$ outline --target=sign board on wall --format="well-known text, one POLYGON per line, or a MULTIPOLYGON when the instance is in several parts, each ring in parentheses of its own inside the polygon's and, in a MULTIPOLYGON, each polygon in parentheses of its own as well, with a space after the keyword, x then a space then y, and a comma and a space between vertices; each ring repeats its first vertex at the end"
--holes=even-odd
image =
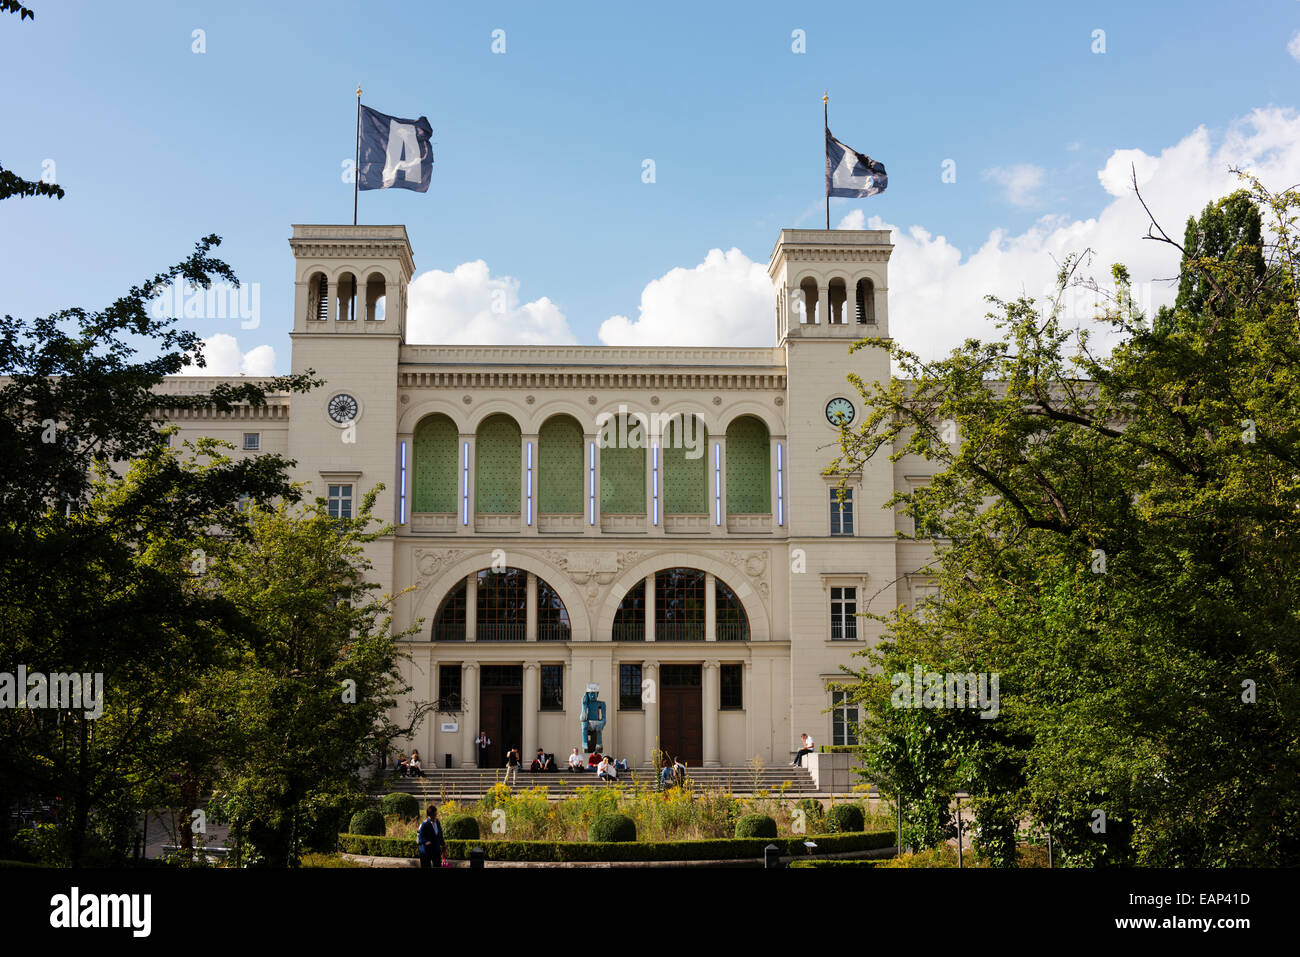
POLYGON ((442 722, 440 725, 440 732, 454 732, 458 731, 458 722, 442 722))

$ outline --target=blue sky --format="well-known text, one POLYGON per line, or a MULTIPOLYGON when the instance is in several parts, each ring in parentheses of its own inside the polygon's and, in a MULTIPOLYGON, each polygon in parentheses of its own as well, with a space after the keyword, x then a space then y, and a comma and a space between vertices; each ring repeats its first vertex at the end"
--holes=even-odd
MULTIPOLYGON (((913 4, 662 3, 653 5, 497 3, 65 3, 31 0, 36 22, 0 16, 0 77, 7 92, 0 165, 32 179, 53 159, 65 200, 9 200, 0 205, 0 309, 26 317, 71 305, 100 306, 215 231, 241 280, 260 282, 263 320, 256 330, 239 330, 231 320, 199 321, 198 332, 237 335, 240 349, 272 345, 280 372, 288 368, 292 265, 287 239, 290 223, 351 222, 351 186, 342 181, 342 163, 353 156, 356 85, 368 106, 400 116, 427 115, 434 129, 435 170, 428 194, 391 190, 360 195, 361 222, 407 224, 419 273, 483 259, 494 275, 517 279, 520 302, 548 297, 580 342, 598 343, 599 325, 613 315, 636 316, 645 285, 677 267, 695 268, 715 246, 764 265, 780 227, 822 225, 821 93, 830 89, 830 127, 839 139, 887 164, 891 185, 882 197, 832 203, 832 226, 853 208, 902 228, 918 225, 969 257, 997 230, 1020 236, 1042 222, 1086 222, 1115 201, 1097 175, 1117 149, 1157 156, 1204 125, 1214 140, 1257 107, 1295 108, 1300 66, 1286 44, 1300 29, 1300 3, 1272 0, 1229 9, 1221 3, 913 4), (656 183, 642 183, 642 161, 655 160, 656 183), (505 30, 506 53, 490 51, 495 29, 505 30), (956 183, 941 182, 942 163, 956 162, 956 183), (794 30, 806 32, 806 54, 792 52, 794 30), (203 30, 207 52, 193 53, 193 30, 203 30), (1097 29, 1105 30, 1105 53, 1092 53, 1097 29)), ((768 333, 769 313, 753 318, 768 333)))

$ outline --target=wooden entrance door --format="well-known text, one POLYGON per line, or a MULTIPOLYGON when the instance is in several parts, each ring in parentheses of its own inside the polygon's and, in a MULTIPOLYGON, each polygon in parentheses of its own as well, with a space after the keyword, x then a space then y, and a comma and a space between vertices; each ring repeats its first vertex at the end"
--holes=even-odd
POLYGON ((504 766, 506 752, 511 748, 520 749, 520 761, 524 760, 522 749, 522 666, 485 665, 481 668, 480 685, 480 724, 492 741, 487 753, 487 767, 500 768, 504 766))
POLYGON ((692 765, 699 765, 702 761, 702 686, 700 665, 660 664, 660 747, 670 755, 692 765))

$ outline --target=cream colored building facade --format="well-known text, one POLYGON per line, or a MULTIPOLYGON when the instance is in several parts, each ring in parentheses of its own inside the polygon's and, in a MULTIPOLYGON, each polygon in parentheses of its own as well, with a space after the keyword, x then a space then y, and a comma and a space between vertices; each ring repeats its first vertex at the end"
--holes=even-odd
MULTIPOLYGON (((354 511, 365 491, 382 482, 376 513, 395 524, 395 534, 370 546, 374 579, 395 595, 395 624, 422 623, 404 666, 413 699, 439 703, 406 746, 419 748, 427 766, 497 764, 510 745, 529 758, 540 746, 562 760, 578 742, 583 692, 595 683, 606 706, 605 750, 643 765, 657 746, 705 766, 787 763, 802 731, 821 744, 851 743, 852 712, 827 687, 879 634, 857 611, 914 603, 932 586, 920 571, 932 554, 902 514, 880 507, 895 491, 927 480, 926 462, 879 456, 846 481, 852 502, 837 500, 837 480, 822 474, 837 453, 836 415, 862 416, 861 399, 845 379, 853 371, 870 383, 890 374, 882 350, 848 351, 861 336, 888 336, 889 231, 781 230, 770 259, 774 311, 753 321, 776 324, 776 348, 414 345, 405 341, 407 287, 415 267, 403 226, 294 226, 290 242, 296 266, 291 370, 314 370, 327 384, 307 395, 275 397, 265 409, 177 417, 184 437, 201 434, 227 439, 246 455, 277 451, 296 461, 295 476, 342 514, 354 511), (481 729, 494 744, 481 756, 474 741, 481 729)), ((215 381, 174 376, 163 389, 187 391, 215 381)))

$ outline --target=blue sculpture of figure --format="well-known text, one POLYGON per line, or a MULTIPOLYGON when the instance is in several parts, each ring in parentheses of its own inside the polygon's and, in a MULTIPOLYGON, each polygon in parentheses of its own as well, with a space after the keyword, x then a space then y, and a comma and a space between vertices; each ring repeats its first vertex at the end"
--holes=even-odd
POLYGON ((601 751, 601 732, 606 722, 606 704, 598 698, 599 690, 598 684, 588 684, 586 692, 583 697, 580 725, 580 735, 584 750, 590 752, 601 751))

